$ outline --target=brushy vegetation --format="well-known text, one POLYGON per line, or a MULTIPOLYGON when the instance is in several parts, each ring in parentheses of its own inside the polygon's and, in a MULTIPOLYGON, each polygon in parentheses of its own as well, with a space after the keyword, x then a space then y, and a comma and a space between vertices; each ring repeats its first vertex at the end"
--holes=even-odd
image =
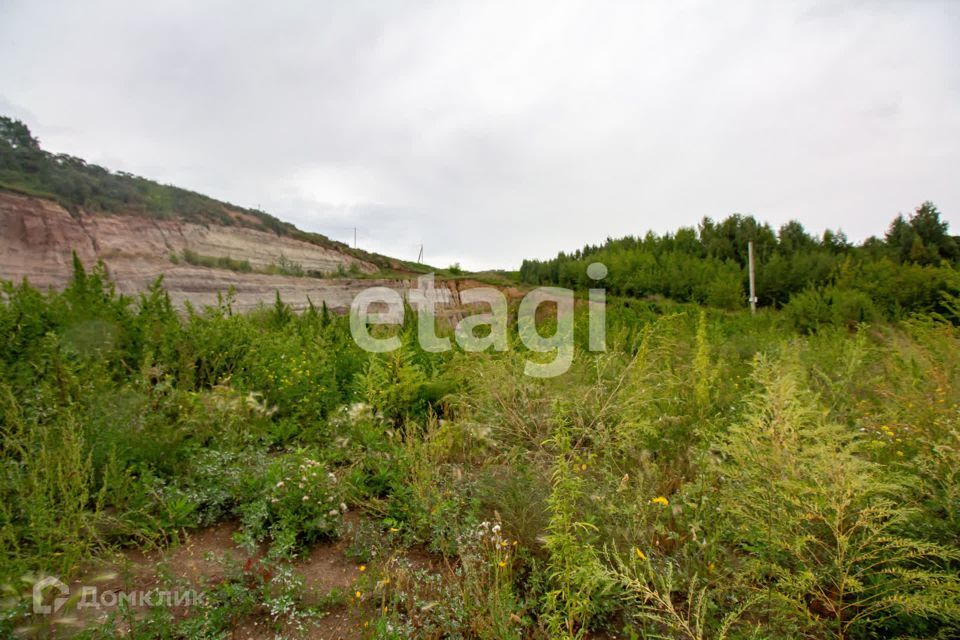
POLYGON ((228 256, 207 256, 188 249, 184 249, 179 257, 175 254, 171 255, 171 260, 177 263, 182 259, 185 263, 196 266, 225 269, 245 273, 249 273, 253 271, 252 266, 248 260, 235 259, 228 256))
POLYGON ((761 306, 785 307, 796 328, 808 332, 823 324, 855 324, 881 318, 903 318, 914 312, 943 311, 942 292, 960 293, 960 279, 955 267, 960 256, 960 246, 932 202, 924 202, 907 220, 901 215, 892 222, 883 239, 872 237, 858 246, 851 245, 841 233, 827 230, 820 239, 809 235, 799 222, 793 221, 782 226, 777 233, 751 216, 733 215, 718 223, 706 217, 697 228, 682 228, 672 235, 618 238, 546 261, 523 261, 519 275, 524 282, 586 288, 591 282, 585 270, 592 261, 607 265, 611 275, 602 283, 614 293, 634 297, 664 296, 677 301, 691 301, 727 309, 744 307, 748 282, 748 241, 755 243, 756 293, 761 306))
POLYGON ((89 560, 119 547, 165 545, 187 530, 226 520, 240 523, 239 540, 251 549, 266 545, 264 556, 228 570, 190 617, 122 610, 107 625, 81 632, 88 638, 224 638, 250 615, 287 629, 306 628, 325 606, 353 607, 366 621, 360 632, 370 638, 729 638, 949 638, 960 633, 960 349, 955 300, 946 297, 939 314, 914 314, 892 323, 816 323, 797 332, 791 315, 773 310, 725 312, 686 304, 618 299, 608 307, 608 351, 586 353, 586 317, 577 319, 578 354, 569 373, 551 380, 524 377, 521 346, 504 353, 427 353, 415 347, 415 318, 399 329, 404 347, 390 354, 366 354, 354 346, 346 320, 314 307, 295 315, 281 300, 252 314, 235 314, 228 294, 216 306, 177 315, 159 282, 135 300, 116 294, 100 269, 76 266, 72 283, 60 294, 6 283, 0 307, 0 580, 9 597, 0 620, 0 634, 18 627, 42 634, 44 620, 29 616, 29 585, 43 572, 75 577, 89 560), (305 603, 292 563, 313 545, 341 536, 347 511, 362 513, 350 552, 368 566, 351 594, 331 594, 326 604, 305 603), (414 546, 447 559, 448 573, 431 573, 408 560, 414 546))

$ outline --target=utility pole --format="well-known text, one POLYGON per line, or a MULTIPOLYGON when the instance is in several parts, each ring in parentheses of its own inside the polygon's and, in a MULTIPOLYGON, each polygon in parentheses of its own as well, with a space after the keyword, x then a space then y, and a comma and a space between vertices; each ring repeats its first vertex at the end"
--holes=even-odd
POLYGON ((421 244, 417 260, 418 264, 422 263, 423 253, 423 245, 421 244))
POLYGON ((358 228, 354 227, 354 249, 357 249, 357 229, 358 228))
POLYGON ((749 278, 750 299, 751 313, 755 314, 757 301, 755 285, 755 270, 753 244, 753 241, 748 241, 748 256, 749 278))

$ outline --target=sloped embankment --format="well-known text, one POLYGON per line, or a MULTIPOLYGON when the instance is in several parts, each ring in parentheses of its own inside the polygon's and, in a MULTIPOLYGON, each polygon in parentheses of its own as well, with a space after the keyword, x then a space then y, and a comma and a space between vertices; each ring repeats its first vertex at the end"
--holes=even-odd
MULTIPOLYGON (((86 266, 102 260, 119 291, 132 295, 144 290, 159 275, 164 274, 164 285, 179 308, 187 301, 197 306, 216 303, 217 294, 234 287, 236 294, 234 308, 241 311, 272 302, 276 293, 295 308, 305 308, 309 300, 319 306, 323 301, 333 310, 345 310, 358 292, 370 286, 385 286, 404 292, 417 285, 414 274, 408 279, 369 278, 379 270, 375 264, 336 249, 243 226, 206 225, 177 220, 131 215, 92 214, 81 210, 74 215, 53 201, 0 190, 0 278, 17 282, 26 277, 36 287, 62 289, 71 278, 73 250, 86 266), (225 258, 249 263, 250 273, 196 265, 179 258, 185 251, 209 258, 225 258), (296 264, 308 273, 338 274, 343 272, 368 275, 363 278, 339 277, 303 277, 262 273, 283 261, 296 264)), ((458 284, 438 282, 438 303, 442 306, 458 306, 458 284)))

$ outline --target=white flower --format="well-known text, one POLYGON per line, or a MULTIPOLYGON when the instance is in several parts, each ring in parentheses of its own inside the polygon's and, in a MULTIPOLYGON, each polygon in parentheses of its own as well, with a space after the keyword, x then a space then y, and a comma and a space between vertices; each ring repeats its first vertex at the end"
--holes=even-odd
POLYGON ((328 514, 330 516, 335 516, 339 515, 339 513, 336 509, 329 511, 328 514))
POLYGON ((346 504, 342 502, 340 504, 340 510, 345 513, 348 509, 346 504))
POLYGON ((369 405, 362 403, 356 403, 351 405, 348 411, 348 415, 351 420, 355 421, 365 414, 369 409, 369 405))

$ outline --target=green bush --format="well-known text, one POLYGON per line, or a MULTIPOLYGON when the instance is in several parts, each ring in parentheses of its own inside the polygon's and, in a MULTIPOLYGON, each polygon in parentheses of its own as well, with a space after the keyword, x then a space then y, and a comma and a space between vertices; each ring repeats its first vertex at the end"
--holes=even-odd
POLYGON ((733 426, 722 450, 725 461, 718 470, 722 489, 722 508, 730 517, 730 541, 745 552, 742 576, 758 585, 771 585, 774 598, 762 604, 783 618, 781 633, 802 632, 838 638, 860 637, 873 632, 884 637, 919 631, 910 618, 920 615, 944 625, 960 626, 960 581, 950 567, 960 560, 959 551, 911 536, 909 524, 914 512, 907 502, 910 491, 907 485, 863 457, 860 444, 845 427, 829 422, 813 396, 803 388, 800 376, 785 365, 758 359, 754 378, 761 390, 749 402, 746 422, 733 426))
POLYGON ((252 271, 252 267, 249 261, 245 259, 241 260, 234 259, 227 256, 206 256, 189 249, 183 249, 182 254, 183 260, 188 264, 210 268, 217 268, 230 270, 244 273, 248 273, 252 271))
POLYGON ((840 289, 832 287, 824 289, 809 289, 793 296, 784 308, 784 313, 795 329, 803 333, 811 333, 823 326, 834 325, 852 328, 858 324, 871 322, 877 319, 878 315, 870 297, 862 291, 840 289))
MULTIPOLYGON (((211 602, 185 616, 158 607, 143 617, 130 610, 85 637, 110 637, 118 628, 141 638, 205 637, 234 632, 255 621, 279 633, 346 603, 337 593, 300 597, 296 568, 311 546, 339 536, 347 505, 360 521, 350 554, 367 564, 348 599, 370 634, 398 637, 579 637, 780 638, 954 637, 959 630, 957 409, 960 405, 960 343, 955 300, 941 298, 941 309, 888 323, 846 279, 857 267, 851 261, 835 276, 838 284, 796 293, 785 312, 716 311, 673 301, 610 297, 606 353, 586 353, 582 334, 571 371, 551 380, 524 376, 525 352, 427 354, 415 346, 415 318, 399 329, 402 349, 372 356, 354 345, 346 319, 312 307, 299 315, 281 300, 247 314, 235 313, 230 292, 209 307, 177 313, 158 281, 135 300, 116 293, 102 268, 77 269, 67 289, 57 294, 5 283, 0 301, 0 588, 4 589, 0 636, 21 625, 52 626, 29 616, 30 581, 51 570, 69 578, 121 546, 166 545, 190 528, 234 520, 248 549, 268 549, 266 564, 255 557, 208 586, 211 602)), ((669 285, 698 299, 714 281, 743 282, 729 256, 720 268, 696 273, 669 285)), ((642 288, 692 258, 647 260, 633 282, 642 288)), ((570 262, 563 277, 580 278, 576 262, 570 262)))
POLYGON ((290 557, 314 542, 339 537, 343 515, 346 510, 340 485, 336 477, 323 463, 305 454, 296 453, 282 456, 272 461, 266 469, 258 495, 239 509, 242 517, 244 542, 253 551, 260 542, 270 540, 270 555, 276 557, 290 557))

